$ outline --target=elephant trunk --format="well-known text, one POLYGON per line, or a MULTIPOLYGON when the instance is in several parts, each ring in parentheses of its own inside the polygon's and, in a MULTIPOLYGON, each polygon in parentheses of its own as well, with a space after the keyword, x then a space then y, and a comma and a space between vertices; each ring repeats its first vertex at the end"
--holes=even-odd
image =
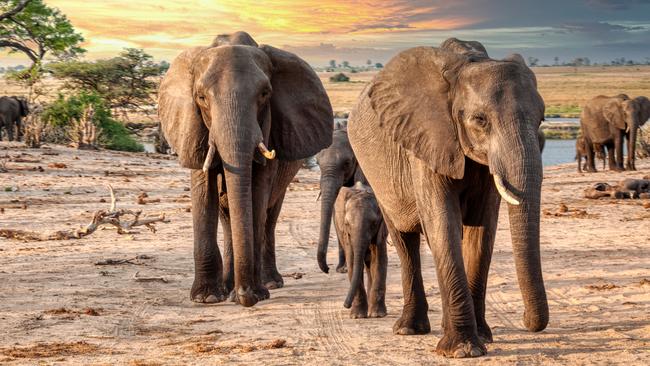
POLYGON ((350 285, 348 293, 344 303, 344 308, 350 308, 354 299, 355 295, 359 292, 360 286, 363 286, 363 272, 365 265, 365 256, 369 245, 369 241, 366 237, 368 236, 368 228, 362 227, 364 226, 360 224, 350 238, 350 247, 346 248, 353 251, 352 273, 350 279, 350 285))
POLYGON ((254 153, 258 143, 262 140, 262 134, 255 116, 244 108, 239 108, 235 98, 224 100, 220 113, 213 113, 213 121, 210 130, 210 144, 215 146, 223 164, 225 181, 228 192, 228 203, 231 225, 233 248, 234 274, 234 289, 236 297, 241 305, 248 307, 254 305, 258 300, 254 293, 256 283, 254 270, 255 266, 254 239, 253 229, 254 225, 252 207, 252 165, 254 153))
POLYGON ((638 129, 636 120, 634 121, 630 129, 629 133, 628 148, 628 152, 627 150, 628 155, 627 159, 628 169, 635 170, 635 161, 636 147, 636 143, 637 129, 638 129))
POLYGON ((329 268, 326 260, 328 248, 328 244, 335 201, 342 184, 342 179, 340 179, 334 174, 323 172, 321 176, 320 184, 321 196, 321 213, 320 230, 317 255, 317 259, 320 269, 325 273, 329 273, 329 268))
POLYGON ((512 202, 507 197, 508 205, 510 226, 514 257, 519 285, 525 306, 524 317, 524 323, 527 329, 535 332, 543 330, 547 325, 549 317, 548 306, 542 274, 540 251, 540 209, 541 187, 543 172, 540 152, 538 146, 536 131, 524 128, 514 140, 510 137, 507 144, 500 144, 508 147, 509 154, 496 154, 497 158, 493 168, 492 161, 490 166, 495 178, 495 183, 500 193, 496 177, 501 177, 503 186, 516 202, 512 202), (507 161, 501 160, 503 156, 508 156, 507 161))

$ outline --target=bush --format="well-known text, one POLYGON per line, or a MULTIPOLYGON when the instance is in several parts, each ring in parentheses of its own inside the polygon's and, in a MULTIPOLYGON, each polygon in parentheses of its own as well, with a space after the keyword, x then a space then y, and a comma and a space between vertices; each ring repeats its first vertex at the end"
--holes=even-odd
POLYGON ((333 82, 349 82, 350 80, 350 78, 344 74, 343 73, 339 73, 335 75, 331 77, 330 76, 330 81, 333 82))
POLYGON ((99 128, 99 135, 97 140, 100 146, 111 150, 132 151, 143 151, 143 146, 136 141, 131 135, 129 131, 119 122, 113 119, 110 111, 101 97, 94 93, 83 92, 66 98, 60 93, 57 99, 46 107, 41 117, 45 124, 51 128, 50 134, 53 138, 54 142, 70 142, 74 130, 83 118, 87 107, 91 107, 93 111, 92 118, 92 123, 99 128))

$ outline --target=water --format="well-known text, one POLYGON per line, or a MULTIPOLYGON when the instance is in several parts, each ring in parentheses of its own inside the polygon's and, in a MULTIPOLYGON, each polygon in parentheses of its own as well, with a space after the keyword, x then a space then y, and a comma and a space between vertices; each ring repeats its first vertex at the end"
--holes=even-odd
POLYGON ((576 140, 546 140, 545 147, 542 156, 543 166, 549 166, 573 162, 575 161, 575 148, 576 140))

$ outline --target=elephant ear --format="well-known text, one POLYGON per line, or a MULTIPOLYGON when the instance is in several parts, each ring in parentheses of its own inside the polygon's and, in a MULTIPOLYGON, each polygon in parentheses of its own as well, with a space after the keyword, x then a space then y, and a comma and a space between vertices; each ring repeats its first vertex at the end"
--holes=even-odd
POLYGON ((26 117, 29 113, 29 107, 28 102, 24 99, 20 99, 18 100, 21 108, 19 109, 21 110, 20 113, 22 117, 26 117))
POLYGON ((643 96, 640 96, 635 98, 639 106, 639 126, 643 126, 647 121, 650 117, 650 101, 647 97, 643 96))
POLYGON ((329 99, 323 86, 317 75, 307 63, 294 54, 267 45, 263 45, 259 48, 266 53, 272 64, 273 68, 271 78, 272 91, 271 102, 271 133, 270 144, 277 152, 278 159, 286 160, 299 160, 313 155, 331 145, 333 129, 333 112, 329 99))
POLYGON ((464 173, 465 158, 460 144, 456 125, 450 113, 450 91, 453 87, 458 69, 469 60, 466 56, 440 49, 425 47, 418 47, 404 51, 391 60, 373 81, 368 92, 371 106, 379 118, 381 128, 386 130, 393 140, 427 164, 434 172, 457 179, 463 178, 464 173))
POLYGON ((193 169, 201 169, 208 150, 208 130, 203 121, 198 107, 195 103, 193 96, 193 77, 191 69, 194 58, 205 48, 197 47, 182 52, 172 63, 160 85, 158 99, 158 114, 161 122, 161 126, 164 136, 177 155, 181 166, 193 169))
POLYGON ((625 130, 626 128, 625 118, 623 110, 621 106, 621 98, 613 98, 605 104, 603 108, 603 116, 607 119, 609 123, 618 129, 625 130))

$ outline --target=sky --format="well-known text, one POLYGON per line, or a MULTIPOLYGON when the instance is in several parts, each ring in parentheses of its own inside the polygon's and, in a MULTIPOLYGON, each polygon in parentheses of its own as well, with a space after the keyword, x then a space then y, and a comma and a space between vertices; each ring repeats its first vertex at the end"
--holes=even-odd
MULTIPOLYGON (((183 49, 199 45, 208 45, 216 35, 241 30, 248 31, 259 43, 269 44, 296 53, 314 66, 324 66, 332 59, 363 65, 368 60, 384 63, 401 50, 416 46, 435 46, 450 37, 483 42, 492 57, 503 57, 514 52, 539 59, 541 63, 553 64, 556 56, 563 62, 578 57, 588 57, 593 61, 602 62, 621 57, 642 61, 650 60, 650 0, 393 0, 375 1, 353 0, 219 0, 215 1, 201 0, 169 1, 153 0, 45 0, 47 5, 58 8, 69 17, 74 27, 85 36, 86 59, 106 58, 116 55, 125 47, 143 48, 157 59, 171 61, 183 49)), ((0 54, 0 64, 30 64, 21 54, 0 54)))

